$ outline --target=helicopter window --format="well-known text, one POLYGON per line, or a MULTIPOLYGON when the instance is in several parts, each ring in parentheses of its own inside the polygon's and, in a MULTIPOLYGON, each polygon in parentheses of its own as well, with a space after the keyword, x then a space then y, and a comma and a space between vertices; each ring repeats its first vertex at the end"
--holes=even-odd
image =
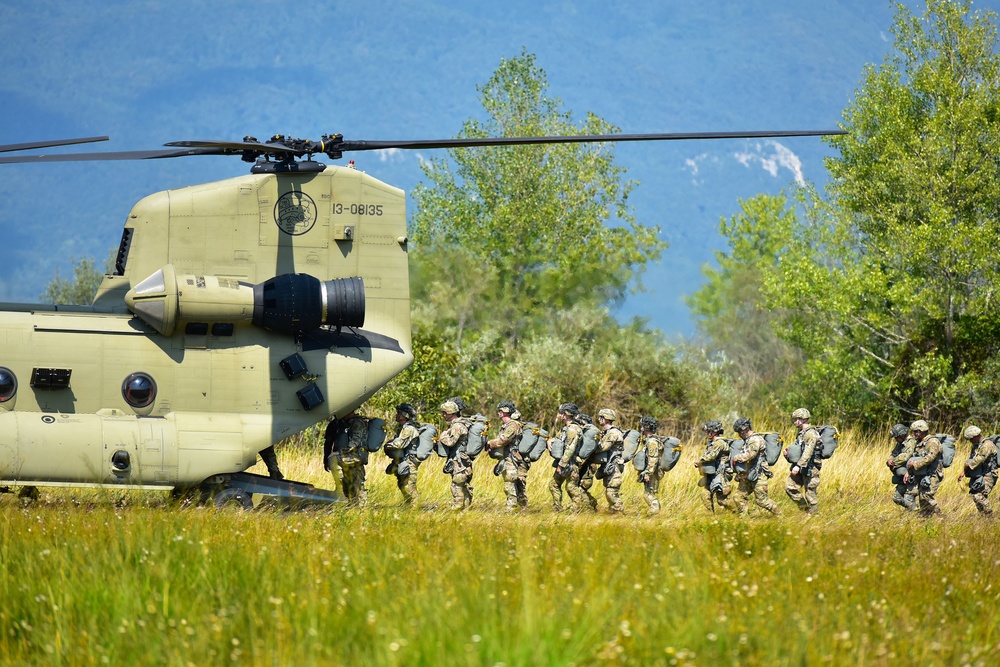
POLYGON ((190 335, 206 335, 208 332, 208 323, 190 322, 185 326, 185 334, 190 335))
POLYGON ((141 372, 137 372, 128 376, 123 383, 122 388, 122 393, 125 400, 129 405, 135 408, 140 408, 148 406, 152 403, 156 395, 156 385, 152 377, 145 373, 141 372))
POLYGON ((5 402, 12 398, 16 394, 17 388, 17 384, 16 377, 12 371, 4 367, 0 367, 0 403, 5 402))
POLYGON ((234 332, 234 323, 216 323, 212 325, 211 332, 213 336, 232 336, 234 332))

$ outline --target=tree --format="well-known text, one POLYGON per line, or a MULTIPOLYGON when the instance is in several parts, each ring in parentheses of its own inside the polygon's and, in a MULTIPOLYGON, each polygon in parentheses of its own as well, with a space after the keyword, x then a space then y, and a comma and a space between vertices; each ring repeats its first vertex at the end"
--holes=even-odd
MULTIPOLYGON (((626 202, 634 184, 624 179, 625 169, 615 163, 610 144, 559 144, 451 150, 448 159, 429 160, 422 166, 430 185, 419 184, 412 193, 418 207, 411 224, 415 259, 425 267, 425 273, 452 275, 456 263, 479 268, 458 272, 467 282, 459 287, 477 289, 476 311, 501 324, 501 340, 513 347, 537 314, 583 302, 600 306, 622 299, 648 261, 658 258, 666 246, 658 237, 659 229, 637 224, 626 202)), ((546 96, 547 79, 532 55, 524 52, 517 58, 504 59, 489 81, 478 89, 487 121, 468 120, 463 126, 460 137, 607 134, 618 129, 590 113, 582 124, 576 126, 558 99, 546 96)), ((462 346, 468 323, 467 311, 451 313, 458 347, 462 346)))
POLYGON ((773 255, 761 282, 765 304, 775 315, 774 330, 800 350, 805 359, 794 379, 790 400, 877 422, 911 414, 956 422, 968 416, 996 418, 1000 365, 995 360, 1000 349, 1000 326, 992 315, 1000 283, 992 264, 1000 235, 1000 68, 995 13, 973 12, 969 1, 930 0, 921 18, 898 5, 894 27, 895 49, 880 66, 867 67, 863 84, 843 117, 847 134, 830 140, 840 155, 827 161, 832 179, 823 199, 817 193, 800 198, 793 225, 768 248, 773 255))
POLYGON ((43 303, 71 305, 91 305, 103 279, 104 272, 97 268, 93 258, 82 258, 74 264, 72 281, 61 277, 58 272, 48 284, 45 291, 40 297, 43 303))

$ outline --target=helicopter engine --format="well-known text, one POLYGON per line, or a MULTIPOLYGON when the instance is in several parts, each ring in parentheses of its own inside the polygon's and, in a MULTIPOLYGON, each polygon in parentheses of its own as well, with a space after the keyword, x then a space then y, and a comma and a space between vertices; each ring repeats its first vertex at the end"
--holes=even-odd
POLYGON ((129 309, 163 335, 170 337, 179 324, 194 322, 248 322, 273 332, 291 334, 318 329, 321 325, 362 327, 365 319, 365 292, 362 278, 356 277, 322 281, 307 274, 287 274, 276 276, 256 285, 217 276, 177 275, 173 266, 168 264, 142 281, 126 294, 125 301, 129 309))

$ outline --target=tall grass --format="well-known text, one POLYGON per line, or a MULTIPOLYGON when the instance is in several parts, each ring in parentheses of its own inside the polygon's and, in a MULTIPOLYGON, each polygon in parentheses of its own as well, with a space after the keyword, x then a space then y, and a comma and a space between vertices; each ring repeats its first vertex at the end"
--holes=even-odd
MULTIPOLYGON (((928 521, 902 512, 890 502, 892 490, 884 462, 889 443, 864 443, 849 433, 823 472, 819 516, 806 518, 782 494, 787 466, 780 464, 771 488, 784 516, 709 514, 700 503, 693 460, 701 445, 690 442, 678 467, 663 479, 661 515, 649 517, 633 472, 625 482, 626 516, 599 514, 553 514, 545 485, 552 469, 544 459, 530 472, 528 511, 505 514, 500 478, 492 477, 489 460, 476 461, 476 505, 464 513, 449 512, 450 493, 438 458, 420 469, 420 507, 405 509, 381 457, 369 466, 370 508, 242 512, 175 506, 158 493, 44 491, 41 500, 27 505, 9 495, 0 499, 0 664, 482 665, 699 664, 779 665, 802 664, 995 664, 1000 654, 995 574, 1000 554, 994 521, 978 518, 966 493, 955 483, 958 467, 949 470, 940 495, 945 517, 928 521)), ((316 455, 293 448, 278 453, 289 477, 331 487, 316 455)))

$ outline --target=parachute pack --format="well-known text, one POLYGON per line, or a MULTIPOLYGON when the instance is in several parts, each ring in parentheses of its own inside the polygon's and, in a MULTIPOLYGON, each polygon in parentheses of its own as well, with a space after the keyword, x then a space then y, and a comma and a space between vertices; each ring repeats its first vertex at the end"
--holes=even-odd
POLYGON ((956 452, 956 438, 949 434, 937 434, 936 436, 940 441, 942 449, 942 463, 945 468, 947 468, 951 466, 954 460, 956 452))
MULTIPOLYGON (((658 469, 664 472, 668 472, 674 468, 679 461, 683 448, 679 439, 671 436, 662 438, 663 450, 657 464, 658 469)), ((647 452, 645 448, 635 452, 632 457, 631 462, 634 468, 640 473, 644 472, 648 466, 647 452)))
POLYGON ((642 437, 639 431, 633 429, 623 430, 623 438, 624 442, 623 451, 623 459, 626 463, 632 460, 638 451, 638 447, 641 441, 642 437))
MULTIPOLYGON (((820 455, 822 459, 827 459, 831 458, 837 447, 839 440, 839 432, 836 427, 828 425, 815 427, 820 437, 820 442, 818 446, 820 450, 820 455)), ((802 453, 802 445, 797 439, 785 449, 785 459, 794 466, 798 463, 802 453)))
POLYGON ((527 422, 522 425, 522 435, 517 447, 518 453, 523 457, 535 463, 546 449, 546 443, 548 431, 531 422, 527 422))
POLYGON ((580 459, 587 460, 594 452, 600 439, 600 431, 594 424, 587 424, 582 427, 582 437, 576 455, 580 459))
POLYGON ((765 440, 765 457, 769 467, 776 464, 784 448, 784 442, 782 436, 776 432, 768 432, 766 433, 761 433, 765 440))
MULTIPOLYGON (((377 418, 363 418, 366 424, 366 438, 364 442, 364 449, 368 452, 376 452, 380 450, 385 440, 386 434, 385 427, 386 423, 383 419, 377 418)), ((349 442, 349 431, 346 426, 338 429, 335 435, 333 451, 343 452, 347 449, 349 442)))
POLYGON ((489 426, 489 421, 484 415, 476 414, 469 418, 462 418, 465 422, 469 429, 465 453, 474 460, 485 448, 486 440, 486 432, 489 426))
POLYGON ((437 434, 437 429, 435 425, 429 423, 427 424, 421 424, 418 428, 419 435, 417 448, 415 454, 418 461, 423 461, 427 459, 434 450, 435 444, 435 438, 437 434))
POLYGON ((559 461, 562 457, 565 451, 565 441, 560 438, 553 438, 549 443, 549 452, 553 459, 559 461))

